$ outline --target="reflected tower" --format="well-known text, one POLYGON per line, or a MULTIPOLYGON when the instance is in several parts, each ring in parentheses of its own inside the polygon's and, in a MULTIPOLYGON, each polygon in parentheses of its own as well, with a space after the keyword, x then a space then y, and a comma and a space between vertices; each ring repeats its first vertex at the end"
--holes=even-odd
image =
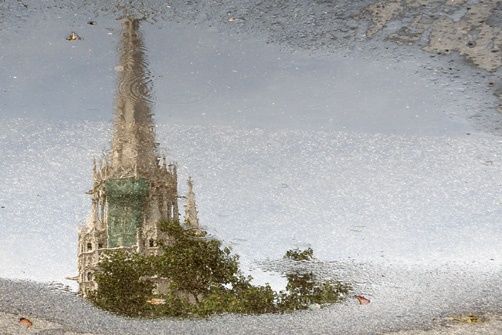
POLYGON ((166 164, 166 159, 158 154, 151 108, 149 75, 145 61, 144 49, 139 29, 139 20, 128 18, 123 21, 120 45, 120 63, 116 68, 118 79, 111 151, 99 162, 94 161, 93 174, 93 186, 89 193, 92 199, 92 209, 85 225, 79 229, 78 246, 78 280, 80 293, 85 296, 89 290, 95 289, 94 272, 101 254, 107 251, 120 249, 149 255, 159 253, 157 240, 169 240, 160 229, 159 222, 166 219, 179 219, 176 164, 166 164))

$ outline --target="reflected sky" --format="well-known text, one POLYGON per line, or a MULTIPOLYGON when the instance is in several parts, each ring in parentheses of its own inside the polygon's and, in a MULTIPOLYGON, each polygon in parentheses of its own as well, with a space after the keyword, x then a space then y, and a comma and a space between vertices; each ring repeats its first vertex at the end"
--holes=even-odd
MULTIPOLYGON (((321 259, 378 260, 404 262, 443 260, 491 261, 497 256, 496 241, 500 239, 501 160, 499 139, 491 135, 475 120, 494 111, 497 101, 486 89, 485 81, 471 66, 455 64, 406 47, 398 49, 370 42, 327 54, 282 49, 255 36, 230 35, 202 26, 166 22, 141 25, 153 87, 152 103, 157 127, 157 140, 169 150, 169 157, 179 162, 180 180, 192 175, 196 181, 201 224, 234 247, 246 266, 268 257, 279 258, 287 248, 312 246, 321 259)), ((76 227, 84 219, 90 205, 85 194, 89 187, 93 157, 109 146, 116 88, 120 23, 114 17, 100 16, 92 26, 87 15, 63 16, 59 11, 50 11, 28 18, 22 25, 0 31, 2 46, 0 62, 0 190, 0 228, 0 276, 55 281, 75 273, 76 227), (71 43, 65 38, 73 30, 83 38, 71 43)))
MULTIPOLYGON (((423 134, 465 133, 472 130, 473 124, 468 118, 496 105, 495 98, 488 93, 478 89, 479 85, 469 80, 472 70, 466 69, 453 81, 438 71, 447 64, 423 54, 371 48, 344 50, 327 55, 311 55, 304 51, 283 50, 279 47, 251 37, 245 38, 222 34, 203 27, 177 24, 156 24, 144 23, 143 28, 153 80, 156 121, 160 123, 228 125, 249 128, 281 128, 349 130, 368 132, 423 134)), ((65 17, 33 17, 21 27, 10 32, 2 32, 4 44, 0 72, 0 117, 21 117, 58 120, 110 120, 113 103, 116 55, 120 33, 115 19, 102 17, 93 25, 89 25, 84 17, 74 26, 65 25, 65 17), (72 30, 76 30, 83 40, 72 42, 63 39, 72 30)))

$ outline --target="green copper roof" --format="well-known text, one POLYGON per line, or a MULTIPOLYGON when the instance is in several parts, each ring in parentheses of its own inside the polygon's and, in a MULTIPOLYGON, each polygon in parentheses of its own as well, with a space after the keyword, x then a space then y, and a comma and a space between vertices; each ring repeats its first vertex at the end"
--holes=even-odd
POLYGON ((123 179, 106 180, 105 187, 108 204, 108 239, 107 243, 109 248, 122 246, 129 247, 137 244, 137 230, 141 225, 143 221, 145 204, 148 196, 149 188, 149 184, 147 180, 143 179, 127 178, 123 179))

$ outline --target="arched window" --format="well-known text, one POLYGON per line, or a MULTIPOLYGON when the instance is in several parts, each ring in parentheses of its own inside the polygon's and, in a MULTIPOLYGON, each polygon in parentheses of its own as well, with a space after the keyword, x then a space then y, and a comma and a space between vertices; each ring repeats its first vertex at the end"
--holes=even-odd
POLYGON ((149 247, 154 247, 155 245, 155 241, 152 239, 150 239, 149 242, 149 247))
POLYGON ((92 272, 88 272, 87 275, 87 279, 88 281, 92 281, 92 272))
POLYGON ((170 206, 170 216, 173 220, 174 218, 174 202, 172 202, 170 206))
POLYGON ((91 251, 92 249, 92 244, 93 243, 89 242, 87 244, 87 251, 91 251))

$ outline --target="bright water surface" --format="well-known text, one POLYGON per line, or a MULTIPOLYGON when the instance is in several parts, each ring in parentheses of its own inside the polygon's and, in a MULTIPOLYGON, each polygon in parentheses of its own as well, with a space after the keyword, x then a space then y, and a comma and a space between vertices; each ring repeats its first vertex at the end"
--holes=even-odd
MULTIPOLYGON (((399 263, 444 262, 502 262, 498 245, 502 237, 500 225, 502 170, 500 139, 486 126, 495 115, 496 99, 486 88, 486 80, 476 68, 462 62, 455 63, 456 76, 444 73, 452 64, 449 58, 434 57, 411 47, 397 47, 387 42, 359 42, 324 54, 268 43, 260 36, 234 34, 204 25, 158 20, 142 24, 154 94, 154 109, 158 140, 170 157, 178 162, 182 181, 189 175, 194 176, 201 223, 233 247, 246 267, 260 281, 273 280, 279 285, 281 281, 270 277, 256 267, 255 261, 279 258, 290 247, 312 246, 320 259, 399 263)), ((117 53, 120 25, 115 12, 96 16, 57 8, 24 14, 22 8, 11 11, 19 14, 19 23, 0 30, 0 89, 0 277, 61 281, 76 272, 77 227, 89 212, 90 201, 84 194, 91 183, 91 161, 109 147, 115 89, 117 53), (73 30, 83 38, 71 43, 64 38, 73 30)))

